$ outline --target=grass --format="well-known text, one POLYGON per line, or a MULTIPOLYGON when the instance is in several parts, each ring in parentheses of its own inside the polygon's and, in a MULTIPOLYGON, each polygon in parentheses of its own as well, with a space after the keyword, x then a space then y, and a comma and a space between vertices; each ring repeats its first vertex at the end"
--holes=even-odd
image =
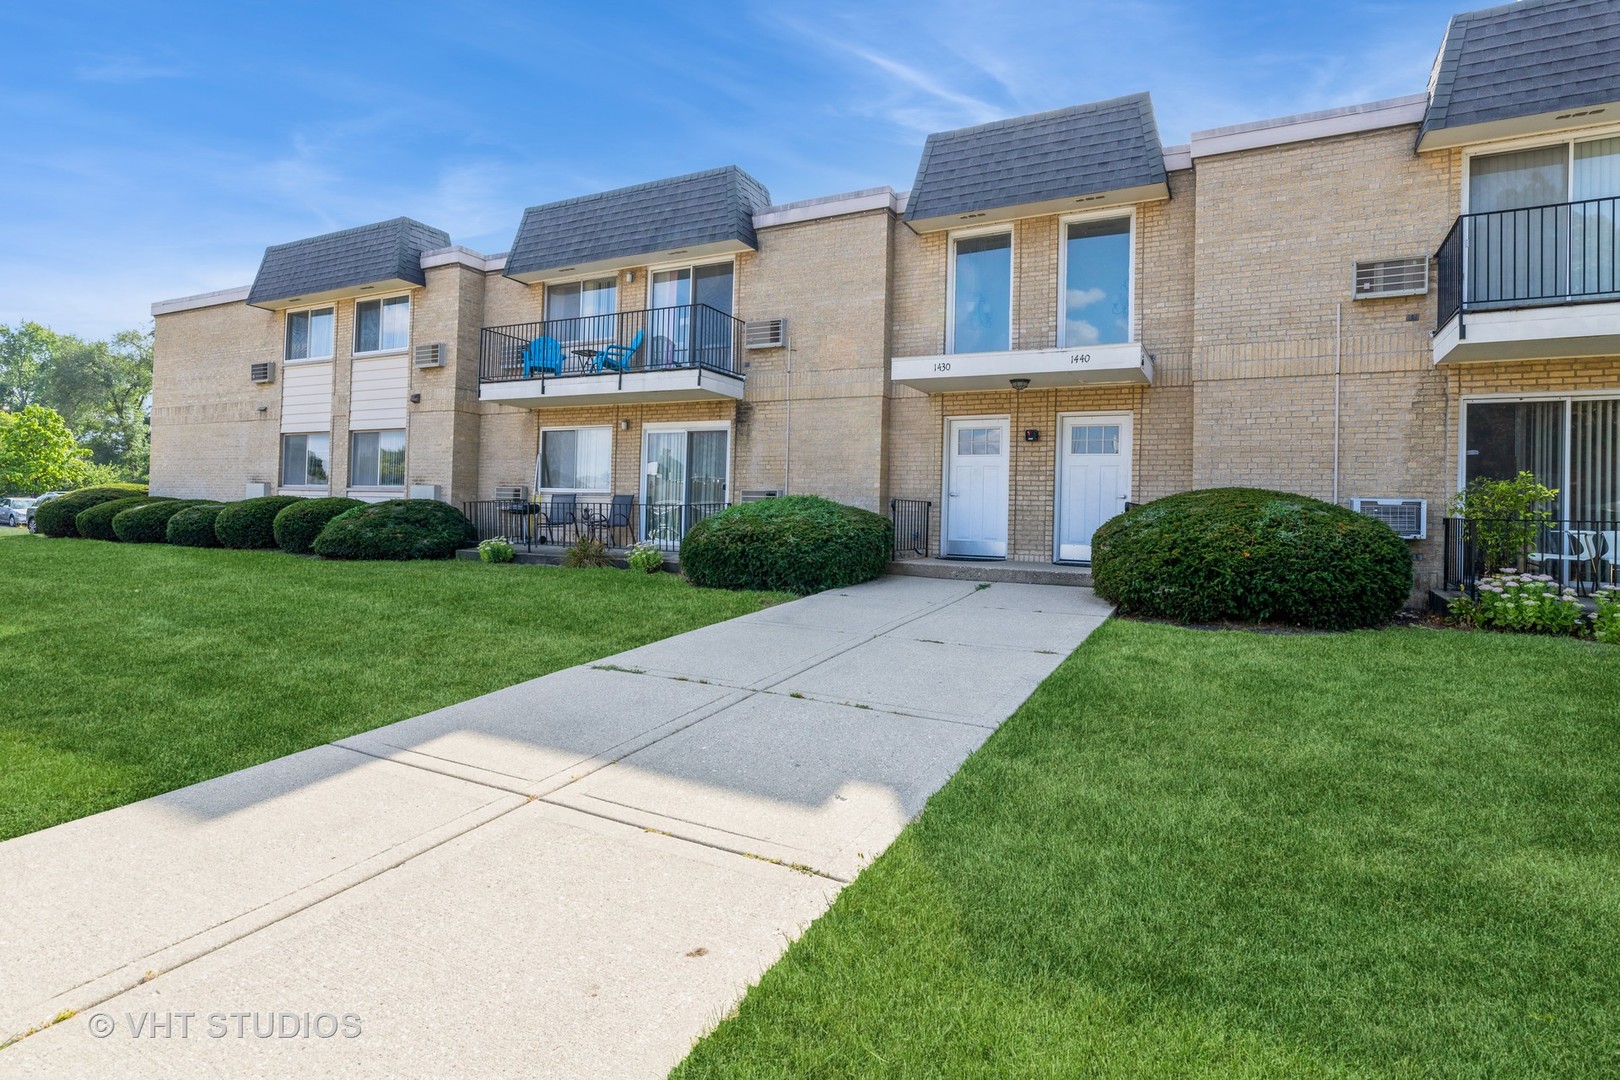
POLYGON ((762 607, 781 596, 696 589, 672 575, 457 562, 345 563, 252 552, 23 537, 0 547, 0 577, 7 585, 0 620, 0 840, 187 785, 762 607))
POLYGON ((1615 1077, 1620 1071, 1620 648, 1573 641, 1415 629, 1333 635, 1226 634, 1115 620, 1101 627, 968 762, 885 854, 854 882, 673 1075, 696 1077, 1615 1077))

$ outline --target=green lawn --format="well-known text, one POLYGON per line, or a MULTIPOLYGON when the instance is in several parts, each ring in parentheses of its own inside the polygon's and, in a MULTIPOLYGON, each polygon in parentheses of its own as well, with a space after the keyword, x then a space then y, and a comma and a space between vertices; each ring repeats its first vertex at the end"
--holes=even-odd
POLYGON ((694 589, 673 575, 471 563, 337 563, 280 554, 21 537, 0 546, 4 599, 0 625, 0 840, 176 788, 472 697, 517 682, 754 610, 782 596, 694 589))
POLYGON ((674 1074, 678 1077, 1604 1077, 1620 1076, 1620 648, 1570 641, 1411 629, 1326 636, 1204 632, 1115 620, 1096 632, 928 805, 923 815, 836 902, 674 1074))

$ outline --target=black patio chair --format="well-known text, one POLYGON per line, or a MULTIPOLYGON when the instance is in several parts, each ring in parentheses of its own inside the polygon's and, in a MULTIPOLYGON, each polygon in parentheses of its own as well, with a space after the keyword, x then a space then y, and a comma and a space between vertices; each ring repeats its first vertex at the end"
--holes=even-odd
POLYGON ((577 498, 576 494, 553 494, 540 518, 540 525, 546 532, 541 541, 547 543, 563 543, 568 528, 578 525, 577 498), (559 530, 554 538, 551 533, 552 530, 559 530))

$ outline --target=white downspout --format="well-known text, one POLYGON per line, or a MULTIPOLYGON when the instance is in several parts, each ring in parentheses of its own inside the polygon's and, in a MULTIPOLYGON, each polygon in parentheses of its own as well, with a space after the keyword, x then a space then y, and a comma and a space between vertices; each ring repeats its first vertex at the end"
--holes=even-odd
POLYGON ((1342 360, 1342 301, 1336 305, 1335 350, 1333 453, 1333 486, 1332 501, 1337 505, 1340 500, 1340 452, 1342 360))
POLYGON ((786 374, 785 405, 784 478, 782 493, 785 497, 791 493, 791 426, 792 404, 792 374, 791 357, 792 349, 791 345, 785 352, 786 374))

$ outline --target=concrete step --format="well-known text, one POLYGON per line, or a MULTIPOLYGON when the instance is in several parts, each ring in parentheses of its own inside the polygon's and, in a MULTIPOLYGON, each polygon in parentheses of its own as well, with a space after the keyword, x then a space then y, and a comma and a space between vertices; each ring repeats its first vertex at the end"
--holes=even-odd
POLYGON ((1092 587, 1092 577, 1089 567, 1069 565, 998 560, 926 559, 918 558, 892 561, 887 569, 890 574, 962 580, 1084 587, 1092 587))

